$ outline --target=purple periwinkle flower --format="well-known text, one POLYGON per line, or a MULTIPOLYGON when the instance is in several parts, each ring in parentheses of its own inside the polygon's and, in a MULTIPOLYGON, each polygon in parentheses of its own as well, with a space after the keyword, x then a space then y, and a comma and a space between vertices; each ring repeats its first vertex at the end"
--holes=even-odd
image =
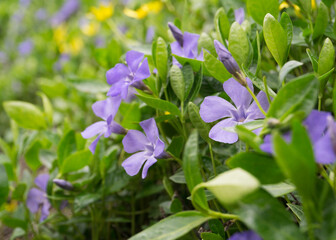
POLYGON ((214 39, 214 43, 216 51, 218 55, 219 60, 221 61, 229 73, 233 75, 233 76, 241 85, 246 86, 246 79, 235 59, 234 59, 232 55, 219 41, 215 40, 214 39))
MULTIPOLYGON (((336 127, 333 119, 330 113, 316 110, 312 110, 308 117, 303 121, 303 125, 306 127, 309 136, 312 143, 316 162, 322 164, 330 164, 336 161, 336 127)), ((262 151, 272 154, 274 152, 272 139, 271 135, 266 135, 264 139, 264 143, 260 147, 262 151)), ((285 141, 288 143, 291 141, 291 132, 287 132, 282 135, 285 141)))
POLYGON ((79 0, 67 0, 56 14, 52 17, 51 22, 52 26, 56 27, 57 26, 64 22, 68 19, 79 9, 80 5, 80 4, 79 0))
POLYGON ((54 183, 61 188, 67 190, 71 191, 75 189, 74 188, 73 185, 69 182, 65 180, 61 179, 53 179, 53 183, 54 183))
POLYGON ((146 135, 141 132, 137 130, 129 130, 122 142, 124 147, 124 150, 128 153, 135 153, 124 161, 122 165, 129 176, 133 176, 137 174, 143 165, 142 176, 143 180, 147 176, 147 172, 150 166, 157 162, 157 158, 161 158, 161 156, 165 155, 164 148, 165 146, 163 142, 159 137, 158 129, 154 117, 140 122, 140 125, 143 129, 146 135))
POLYGON ((49 178, 49 174, 41 174, 36 177, 36 178, 34 182, 40 188, 32 188, 28 193, 26 204, 31 213, 37 213, 40 207, 41 207, 41 215, 40 220, 41 222, 45 220, 48 216, 51 205, 47 197, 47 186, 49 178))
POLYGON ((19 50, 20 55, 26 56, 26 55, 30 54, 33 48, 33 42, 29 39, 27 40, 26 40, 20 43, 18 47, 18 52, 19 50))
MULTIPOLYGON (((223 119, 214 126, 212 128, 209 133, 210 138, 216 141, 226 143, 233 143, 238 140, 238 136, 235 132, 226 130, 225 128, 233 128, 237 125, 255 120, 264 118, 264 116, 259 109, 255 102, 251 103, 252 98, 247 89, 232 78, 223 83, 224 90, 233 101, 234 105, 222 98, 217 96, 209 96, 205 98, 200 107, 200 115, 203 120, 208 123, 223 119)), ((265 92, 260 91, 257 96, 258 101, 264 110, 268 110, 269 105, 265 92)), ((253 85, 250 79, 246 78, 247 83, 250 89, 253 91, 253 85)))
POLYGON ((153 40, 155 33, 155 28, 152 26, 148 28, 146 34, 146 43, 151 43, 153 40))
POLYGON ((238 8, 240 9, 236 9, 234 12, 235 14, 235 21, 240 24, 242 24, 245 18, 245 13, 243 8, 238 8))
POLYGON ((251 230, 247 230, 249 231, 239 232, 238 232, 232 235, 229 239, 230 240, 262 240, 262 239, 258 234, 251 230))
POLYGON ((107 71, 106 76, 108 84, 112 85, 110 89, 107 94, 108 96, 115 97, 119 97, 122 99, 126 99, 128 95, 129 87, 141 88, 139 89, 144 88, 144 83, 143 85, 142 80, 147 78, 150 76, 150 72, 148 64, 147 58, 144 58, 144 54, 133 50, 126 53, 126 61, 127 65, 121 63, 117 64, 111 69, 107 71))
POLYGON ((93 111, 95 115, 103 119, 105 121, 100 121, 93 124, 88 127, 81 133, 83 138, 87 139, 92 137, 98 135, 96 139, 93 141, 89 147, 90 151, 94 154, 97 143, 103 134, 105 138, 109 137, 112 133, 121 134, 125 134, 125 129, 121 126, 118 123, 114 122, 114 118, 118 110, 120 103, 120 98, 115 98, 109 97, 108 99, 100 101, 95 102, 92 106, 93 111))
MULTIPOLYGON (((173 54, 183 57, 187 58, 196 59, 202 61, 203 61, 203 49, 198 55, 198 40, 200 36, 197 34, 187 32, 181 33, 183 32, 172 23, 170 22, 169 21, 168 25, 176 41, 171 44, 171 49, 173 54)), ((173 64, 179 66, 181 66, 174 57, 173 59, 173 64)))

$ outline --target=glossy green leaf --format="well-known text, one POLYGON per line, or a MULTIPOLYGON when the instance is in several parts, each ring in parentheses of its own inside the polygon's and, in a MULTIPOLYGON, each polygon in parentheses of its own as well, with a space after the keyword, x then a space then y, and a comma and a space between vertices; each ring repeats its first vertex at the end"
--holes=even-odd
POLYGON ((216 13, 215 16, 214 21, 214 25, 215 25, 218 37, 222 39, 223 42, 227 39, 229 38, 230 26, 231 25, 225 12, 223 8, 219 8, 216 13))
POLYGON ((261 184, 272 184, 280 182, 285 180, 284 176, 278 167, 277 164, 273 158, 267 155, 250 152, 242 152, 235 155, 226 161, 226 164, 231 168, 241 168, 250 173, 258 179, 261 184))
POLYGON ((306 115, 312 110, 315 104, 317 98, 318 90, 318 82, 314 75, 315 74, 307 74, 290 82, 280 89, 276 97, 272 102, 268 111, 267 117, 271 117, 278 118, 283 120, 290 114, 296 111, 303 111, 306 115))
POLYGON ((312 64, 314 72, 317 72, 318 70, 318 60, 316 56, 312 53, 310 49, 308 49, 307 47, 306 52, 312 64))
POLYGON ((289 52, 293 37, 293 25, 291 20, 289 16, 286 12, 283 12, 281 16, 280 23, 283 28, 284 29, 287 36, 287 54, 286 54, 288 57, 289 52))
POLYGON ((287 205, 292 211, 299 220, 302 221, 304 218, 304 213, 302 208, 303 207, 299 205, 295 205, 293 204, 287 203, 287 205))
POLYGON ((247 0, 246 6, 248 12, 257 23, 261 25, 263 24, 264 18, 267 13, 269 13, 275 17, 276 18, 278 17, 279 11, 279 5, 278 0, 247 0))
POLYGON ((214 46, 213 41, 209 35, 203 32, 203 34, 202 32, 198 41, 198 52, 201 52, 202 48, 205 53, 207 49, 211 54, 216 55, 216 51, 214 46))
POLYGON ((139 233, 129 239, 130 240, 172 240, 177 239, 208 220, 212 218, 196 211, 184 211, 186 212, 181 212, 174 215, 168 217, 139 233))
POLYGON ((296 187, 299 193, 306 199, 312 199, 314 195, 315 191, 315 184, 316 164, 314 159, 314 155, 313 151, 308 134, 303 126, 299 122, 294 122, 293 126, 292 135, 292 143, 288 144, 285 142, 279 133, 275 133, 273 138, 275 154, 276 160, 283 173, 287 176, 296 187))
MULTIPOLYGON (((198 150, 198 133, 195 129, 189 137, 187 141, 184 149, 183 158, 183 166, 182 164, 184 174, 187 184, 189 191, 192 192, 193 188, 198 184, 203 182, 203 181, 200 170, 201 169, 199 161, 198 150)), ((198 191, 196 196, 195 197, 195 201, 196 201, 198 205, 202 206, 204 209, 208 208, 208 205, 204 190, 200 190, 202 191, 198 191)))
POLYGON ((209 226, 211 231, 214 233, 218 234, 224 238, 224 240, 226 235, 225 233, 223 224, 220 220, 216 219, 212 219, 208 221, 209 226))
POLYGON ((234 58, 240 66, 243 64, 246 66, 248 59, 250 49, 249 48, 249 41, 246 33, 239 23, 235 22, 231 25, 229 37, 229 47, 228 49, 234 58))
POLYGON ((168 54, 167 45, 165 41, 160 37, 159 37, 156 42, 156 50, 155 54, 156 54, 155 58, 156 62, 156 66, 158 71, 159 77, 160 77, 162 82, 165 83, 167 77, 168 69, 168 54))
POLYGON ((334 66, 335 60, 335 50, 333 44, 329 38, 327 38, 324 42, 322 49, 321 49, 318 61, 318 74, 321 76, 326 73, 330 71, 334 66))
POLYGON ((202 233, 201 234, 201 239, 204 240, 223 240, 223 239, 220 235, 213 233, 208 232, 204 232, 202 233))
POLYGON ((235 131, 238 135, 239 139, 247 144, 257 151, 261 151, 259 147, 259 146, 262 142, 262 139, 250 130, 247 128, 241 125, 237 125, 235 128, 235 131))
POLYGON ((83 151, 79 151, 72 154, 66 158, 64 160, 60 170, 62 173, 63 174, 81 169, 89 164, 92 157, 92 152, 91 154, 90 150, 81 150, 83 151))
POLYGON ((184 145, 184 138, 181 136, 174 136, 170 144, 167 149, 167 152, 171 153, 174 156, 178 158, 179 158, 181 153, 182 153, 184 145))
POLYGON ((182 57, 177 55, 173 54, 173 57, 177 58, 176 59, 182 66, 188 63, 190 64, 194 72, 198 72, 200 70, 202 63, 202 61, 194 59, 182 57))
POLYGON ((286 60, 287 56, 287 35, 285 31, 281 25, 271 14, 267 14, 265 17, 263 25, 264 37, 267 46, 272 55, 280 67, 282 67, 286 60))
POLYGON ((28 166, 34 171, 36 171, 41 165, 41 163, 39 159, 39 152, 42 146, 40 142, 41 141, 35 141, 27 150, 25 154, 25 159, 28 166))
POLYGON ((206 51, 203 52, 204 56, 204 65, 205 67, 211 75, 211 76, 215 78, 222 83, 223 83, 231 77, 231 74, 227 71, 222 62, 206 51))
POLYGON ((43 113, 39 108, 32 104, 27 102, 17 101, 7 101, 3 103, 4 108, 7 114, 20 126, 24 128, 31 129, 44 129, 46 126, 46 121, 43 113))
POLYGON ((17 185, 12 193, 12 199, 20 201, 23 201, 25 192, 27 188, 27 184, 22 182, 17 185))
POLYGON ((262 188, 264 189, 274 197, 278 197, 283 196, 292 192, 295 191, 296 187, 291 184, 286 183, 282 182, 283 183, 273 184, 263 185, 262 188))
POLYGON ((325 29, 327 28, 329 16, 329 11, 328 9, 322 1, 321 1, 319 6, 318 8, 318 12, 315 23, 313 31, 313 35, 312 38, 315 39, 320 36, 324 34, 325 29))
POLYGON ((127 129, 137 129, 138 127, 138 123, 140 122, 141 118, 141 112, 139 103, 135 102, 128 103, 124 102, 123 101, 120 105, 119 110, 120 114, 124 117, 123 118, 120 125, 127 129))
POLYGON ((70 130, 63 136, 58 146, 57 152, 58 160, 58 164, 60 167, 63 163, 63 160, 73 152, 75 151, 77 146, 76 143, 76 139, 75 132, 72 130, 70 130))
POLYGON ((293 60, 286 62, 284 65, 281 69, 279 73, 279 78, 281 84, 285 79, 286 75, 292 70, 298 67, 303 65, 303 63, 293 60))
POLYGON ((160 110, 169 112, 170 113, 175 115, 180 116, 180 111, 177 106, 172 103, 169 102, 158 98, 154 98, 154 97, 148 94, 138 91, 138 95, 137 93, 138 98, 144 102, 149 106, 160 110))
POLYGON ((42 99, 43 106, 44 110, 44 113, 50 125, 51 123, 52 125, 53 115, 53 108, 51 103, 49 99, 43 92, 40 92, 38 93, 42 99))
POLYGON ((8 179, 5 167, 2 165, 0 165, 0 206, 7 201, 7 197, 9 193, 9 186, 8 179))
POLYGON ((298 0, 298 1, 300 5, 306 13, 310 14, 312 6, 311 5, 311 1, 305 0, 298 0))
POLYGON ((263 239, 282 240, 302 240, 306 239, 300 231, 299 227, 295 224, 291 215, 286 210, 284 206, 276 199, 263 190, 260 189, 247 196, 239 202, 239 206, 232 210, 234 214, 238 215, 241 220, 248 228, 253 230, 259 234, 263 239))
POLYGON ((195 74, 194 78, 194 82, 189 94, 185 101, 186 102, 192 101, 198 96, 200 89, 202 85, 203 79, 203 71, 204 67, 202 66, 199 71, 195 74))
POLYGON ((209 136, 209 132, 210 130, 209 125, 204 122, 200 116, 199 112, 199 108, 194 104, 195 103, 189 102, 188 107, 188 114, 191 121, 193 125, 198 131, 200 135, 204 140, 204 141, 208 142, 210 141, 209 136))

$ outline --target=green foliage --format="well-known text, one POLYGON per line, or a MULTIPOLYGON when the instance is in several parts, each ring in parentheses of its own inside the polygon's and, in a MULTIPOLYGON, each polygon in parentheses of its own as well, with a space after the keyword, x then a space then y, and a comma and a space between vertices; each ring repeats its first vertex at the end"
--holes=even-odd
POLYGON ((257 23, 261 25, 263 24, 264 18, 267 13, 269 13, 274 16, 273 17, 277 18, 278 17, 279 9, 279 4, 277 0, 247 0, 246 4, 247 10, 248 12, 257 23))

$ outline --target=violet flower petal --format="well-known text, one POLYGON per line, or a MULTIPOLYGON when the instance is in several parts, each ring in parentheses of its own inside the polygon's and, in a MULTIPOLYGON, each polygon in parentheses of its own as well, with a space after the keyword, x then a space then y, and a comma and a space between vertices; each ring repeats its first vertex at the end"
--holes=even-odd
POLYGON ((154 156, 157 157, 161 155, 164 151, 164 146, 165 148, 164 142, 159 138, 158 137, 154 151, 154 156))
POLYGON ((105 120, 107 120, 108 117, 112 115, 113 116, 112 119, 113 119, 119 108, 120 102, 121 104, 121 99, 117 97, 109 97, 105 100, 95 102, 92 106, 93 111, 95 114, 97 116, 105 120))
POLYGON ((262 239, 258 234, 251 230, 247 230, 249 231, 239 232, 238 232, 232 235, 229 239, 230 240, 262 240, 262 239))
POLYGON ((159 138, 159 134, 157 126, 155 121, 154 118, 150 118, 150 119, 145 120, 141 122, 140 121, 140 125, 143 129, 146 135, 148 140, 152 143, 155 144, 158 138, 159 138))
POLYGON ((196 56, 197 58, 198 48, 198 40, 200 36, 197 34, 186 32, 185 32, 183 36, 183 45, 184 57, 194 59, 196 56))
POLYGON ((42 207, 41 212, 40 222, 44 221, 49 215, 50 213, 49 208, 50 210, 51 205, 48 199, 46 198, 44 202, 43 203, 42 207))
POLYGON ((28 208, 31 213, 36 213, 39 209, 40 204, 41 204, 44 202, 45 198, 45 192, 42 191, 36 188, 31 188, 28 193, 27 198, 26 204, 28 208))
POLYGON ((122 144, 123 142, 124 150, 128 153, 132 153, 145 150, 145 146, 150 143, 145 135, 141 132, 137 130, 129 130, 124 138, 123 137, 122 144))
POLYGON ((238 8, 240 9, 236 9, 234 12, 235 14, 235 21, 240 24, 242 24, 245 18, 245 13, 243 8, 238 8))
POLYGON ((175 39, 177 44, 181 47, 183 47, 184 42, 183 35, 182 31, 173 24, 174 23, 168 22, 168 25, 175 39))
POLYGON ((232 132, 225 131, 224 128, 229 127, 234 127, 238 123, 231 118, 228 118, 221 121, 211 128, 210 132, 209 133, 209 137, 214 140, 219 142, 228 143, 233 143, 237 141, 238 140, 238 136, 236 133, 232 132))
POLYGON ((83 132, 81 132, 82 137, 86 139, 90 138, 105 131, 107 127, 107 125, 105 121, 101 121, 94 123, 86 128, 83 132))
POLYGON ((304 124, 308 130, 309 135, 311 139, 312 143, 314 143, 319 140, 326 129, 327 127, 327 117, 332 115, 330 113, 316 110, 312 110, 310 114, 308 116, 304 121, 304 124))
POLYGON ((139 65, 142 61, 144 57, 144 55, 143 53, 131 50, 126 53, 126 57, 125 58, 128 65, 132 72, 135 73, 139 67, 139 65))
POLYGON ((103 134, 102 132, 101 134, 99 134, 95 140, 90 144, 89 149, 92 153, 93 155, 95 152, 95 151, 97 144, 99 140, 103 134))
POLYGON ((183 48, 177 43, 179 42, 175 42, 171 43, 171 46, 172 54, 174 54, 178 56, 182 56, 184 55, 183 50, 183 48))
POLYGON ((329 133, 328 133, 325 135, 317 141, 316 142, 314 145, 314 153, 316 162, 322 164, 330 164, 335 162, 336 158, 336 156, 334 150, 333 151, 333 146, 329 133))
POLYGON ((151 75, 150 72, 148 64, 148 62, 147 58, 145 58, 135 73, 133 81, 139 81, 147 78, 151 75))
POLYGON ((140 170, 143 164, 147 159, 147 153, 143 151, 136 153, 131 156, 128 158, 121 164, 122 166, 125 170, 128 175, 133 176, 137 174, 140 170))
POLYGON ((200 115, 203 121, 208 122, 206 123, 213 122, 222 118, 229 117, 231 116, 231 111, 236 111, 236 108, 230 103, 224 99, 216 96, 209 96, 205 98, 200 107, 200 115))
POLYGON ((49 178, 49 174, 39 174, 35 179, 35 183, 42 191, 46 192, 47 190, 47 186, 49 178))
MULTIPOLYGON (((231 78, 224 82, 223 86, 224 90, 229 96, 234 103, 236 107, 237 108, 243 105, 245 109, 247 109, 251 103, 252 97, 246 88, 239 83, 233 78, 231 78)), ((247 83, 251 90, 252 92, 253 90, 253 85, 250 79, 246 78, 247 83)))
POLYGON ((158 161, 153 157, 150 157, 146 162, 144 165, 142 173, 142 179, 144 179, 147 175, 147 174, 149 167, 150 167, 155 163, 158 161))
MULTIPOLYGON (((261 113, 261 112, 255 101, 253 101, 253 102, 247 110, 246 113, 248 121, 249 120, 262 119, 266 117, 261 113)), ((267 96, 264 92, 260 91, 257 96, 257 98, 261 106, 265 112, 267 112, 269 107, 269 103, 267 97, 267 96)))
POLYGON ((106 74, 107 83, 110 85, 114 84, 122 79, 126 78, 130 73, 130 72, 127 66, 123 64, 119 63, 112 68, 107 71, 106 74))

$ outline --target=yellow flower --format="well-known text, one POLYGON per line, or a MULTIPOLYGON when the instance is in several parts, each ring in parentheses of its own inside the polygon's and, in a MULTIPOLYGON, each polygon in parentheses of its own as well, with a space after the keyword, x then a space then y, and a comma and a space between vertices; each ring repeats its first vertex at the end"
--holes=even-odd
POLYGON ((149 13, 154 13, 156 14, 160 12, 163 7, 163 3, 160 1, 154 1, 142 5, 136 10, 132 10, 128 8, 125 8, 124 10, 124 14, 129 17, 137 19, 142 19, 146 17, 149 13))
POLYGON ((279 5, 279 10, 283 10, 285 8, 289 8, 289 4, 285 1, 283 2, 279 5))
POLYGON ((114 7, 113 7, 112 3, 102 3, 98 6, 100 7, 91 7, 90 11, 95 17, 98 21, 104 21, 112 16, 114 11, 114 7))
POLYGON ((96 22, 93 21, 89 21, 87 22, 82 25, 81 26, 81 30, 84 34, 88 36, 92 36, 96 35, 99 29, 99 24, 96 22))
POLYGON ((72 53, 73 55, 77 55, 82 49, 84 45, 84 44, 81 38, 79 37, 75 37, 71 39, 68 45, 68 51, 72 53))
POLYGON ((316 1, 315 0, 311 0, 311 6, 314 11, 316 8, 316 1))
POLYGON ((5 204, 5 210, 8 212, 12 212, 16 210, 18 203, 16 200, 11 200, 10 202, 5 204))
POLYGON ((301 15, 301 10, 299 6, 295 4, 293 4, 294 11, 297 16, 297 17, 302 18, 303 18, 302 13, 301 15))
POLYGON ((62 24, 63 25, 58 26, 54 31, 54 39, 57 45, 58 45, 62 44, 65 40, 66 38, 66 34, 67 30, 66 26, 62 24))

